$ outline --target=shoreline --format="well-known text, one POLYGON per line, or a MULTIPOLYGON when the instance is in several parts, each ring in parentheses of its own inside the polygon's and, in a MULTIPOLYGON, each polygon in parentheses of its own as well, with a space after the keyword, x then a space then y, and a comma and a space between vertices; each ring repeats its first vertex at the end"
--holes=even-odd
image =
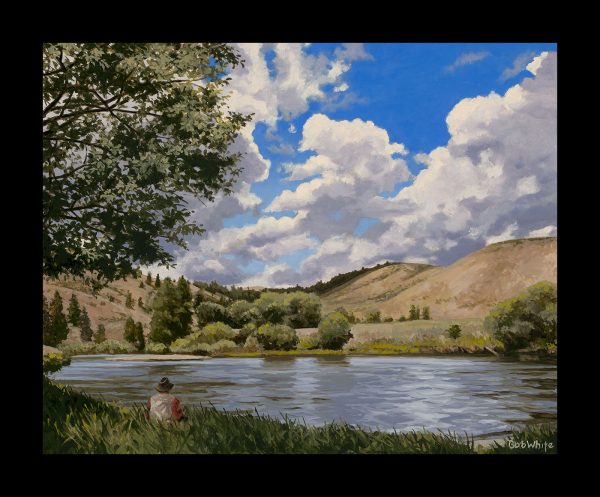
POLYGON ((330 357, 350 356, 359 357, 425 357, 440 358, 445 357, 470 358, 493 358, 500 361, 548 363, 556 364, 557 360, 555 355, 535 355, 531 354, 517 355, 508 355, 492 354, 488 352, 466 352, 462 351, 452 352, 427 352, 387 351, 383 352, 375 351, 370 352, 366 351, 308 350, 297 350, 287 351, 274 350, 270 351, 245 352, 241 351, 222 352, 211 356, 187 354, 147 354, 143 353, 121 354, 78 354, 69 357, 78 358, 97 356, 109 361, 136 361, 140 362, 147 361, 170 361, 203 360, 214 358, 256 358, 279 357, 317 357, 321 356, 330 357))

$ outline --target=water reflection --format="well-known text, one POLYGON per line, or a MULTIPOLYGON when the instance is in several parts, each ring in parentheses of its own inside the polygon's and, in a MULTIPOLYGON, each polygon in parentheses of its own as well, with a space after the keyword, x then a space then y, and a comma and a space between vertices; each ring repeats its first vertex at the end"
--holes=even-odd
POLYGON ((504 431, 525 423, 556 419, 556 366, 551 364, 517 363, 485 358, 377 357, 322 356, 306 357, 220 358, 203 361, 157 362, 110 361, 100 356, 74 358, 70 365, 54 375, 55 379, 104 398, 127 404, 145 402, 161 377, 168 376, 175 385, 174 393, 187 405, 214 405, 219 408, 249 410, 276 416, 286 415, 303 419, 310 424, 320 424, 342 419, 352 424, 390 430, 429 429, 479 434, 504 431))

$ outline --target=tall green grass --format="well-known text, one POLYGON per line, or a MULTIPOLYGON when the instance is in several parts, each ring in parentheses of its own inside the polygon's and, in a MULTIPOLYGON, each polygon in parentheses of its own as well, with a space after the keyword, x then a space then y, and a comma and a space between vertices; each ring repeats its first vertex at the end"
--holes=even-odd
POLYGON ((502 442, 495 442, 487 451, 488 453, 499 454, 528 453, 526 454, 557 453, 557 431, 555 423, 530 426, 523 430, 513 432, 507 439, 502 442))
POLYGON ((415 432, 397 434, 359 429, 343 423, 334 423, 319 427, 311 427, 288 418, 279 419, 241 411, 220 411, 213 407, 186 408, 187 420, 177 425, 146 422, 141 406, 126 408, 100 401, 44 379, 44 453, 168 454, 215 453, 264 454, 319 453, 475 453, 473 439, 464 440, 454 434, 415 432))
MULTIPOLYGON (((460 437, 456 434, 423 432, 391 433, 360 429, 341 422, 314 427, 287 418, 279 419, 242 411, 222 411, 212 407, 186 408, 187 420, 177 425, 152 423, 145 419, 142 406, 122 407, 96 399, 67 387, 58 385, 44 377, 44 453, 127 454, 215 454, 221 453, 244 454, 343 453, 452 454, 479 454, 472 437, 460 437)), ((546 452, 556 452, 556 426, 541 426, 513 432, 513 441, 553 442, 553 449, 546 452)), ((528 451, 497 443, 482 452, 490 453, 512 453, 528 451)), ((538 449, 529 452, 544 453, 538 449)))

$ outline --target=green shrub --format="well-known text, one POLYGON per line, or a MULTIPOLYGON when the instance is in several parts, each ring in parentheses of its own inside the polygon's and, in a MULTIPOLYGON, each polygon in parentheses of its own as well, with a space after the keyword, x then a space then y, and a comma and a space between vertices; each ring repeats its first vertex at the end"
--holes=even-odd
POLYGON ((383 322, 393 322, 393 318, 390 316, 385 318, 384 318, 383 322))
POLYGON ((104 325, 103 324, 99 324, 97 330, 94 334, 94 342, 97 343, 101 343, 105 341, 106 339, 106 330, 104 325))
POLYGON ((43 356, 43 373, 46 374, 56 372, 60 370, 64 366, 70 364, 70 359, 63 354, 57 353, 50 353, 43 356))
POLYGON ((333 312, 326 316, 319 325, 318 334, 318 339, 319 347, 325 349, 338 350, 342 348, 353 336, 350 331, 351 327, 346 317, 341 312, 333 312))
POLYGON ((556 345, 557 317, 557 285, 547 282, 540 282, 529 287, 525 292, 514 298, 502 302, 492 309, 484 321, 484 330, 493 333, 495 338, 502 342, 507 352, 513 352, 519 349, 534 346, 546 347, 550 345, 556 345))
POLYGON ((147 342, 145 348, 145 352, 151 354, 165 354, 169 352, 169 348, 167 345, 160 343, 151 342, 147 342))
POLYGON ((248 323, 241 329, 239 331, 235 337, 234 336, 234 341, 239 345, 244 344, 250 336, 256 335, 257 328, 256 324, 252 323, 248 323))
POLYGON ((371 311, 367 313, 366 320, 367 323, 377 323, 381 322, 381 312, 379 311, 371 311))
POLYGON ((95 344, 95 349, 97 354, 122 354, 133 353, 137 350, 134 345, 124 341, 120 341, 112 339, 108 339, 100 344, 95 344))
POLYGON ((357 322, 357 319, 353 312, 348 311, 343 307, 339 307, 334 310, 337 312, 339 312, 343 314, 349 322, 349 323, 353 324, 357 322))
POLYGON ((208 355, 211 353, 211 345, 206 343, 200 342, 195 341, 193 337, 190 336, 178 339, 169 346, 171 352, 177 354, 185 354, 208 355))
POLYGON ((462 330, 460 326, 456 324, 453 324, 446 330, 448 334, 449 337, 455 340, 459 338, 461 336, 462 330))
POLYGON ((229 314, 226 308, 222 305, 211 302, 199 302, 195 309, 198 326, 202 327, 210 323, 217 322, 225 322, 229 321, 229 314))
POLYGON ((299 340, 298 348, 305 350, 313 350, 319 348, 319 340, 318 333, 312 333, 312 334, 301 337, 299 340))
POLYGON ((257 352, 261 350, 262 349, 258 340, 256 336, 254 335, 249 335, 243 345, 244 350, 248 352, 257 352))
POLYGON ((206 355, 225 346, 223 342, 214 350, 212 346, 224 341, 228 342, 227 346, 231 343, 234 348, 236 344, 231 340, 236 336, 234 331, 227 325, 221 322, 207 325, 201 330, 179 339, 173 342, 170 347, 171 351, 175 353, 190 354, 197 354, 206 355))
POLYGON ((214 344, 210 346, 210 352, 213 353, 223 352, 232 350, 237 348, 237 347, 236 343, 230 340, 219 340, 214 344))
POLYGON ((287 325, 275 324, 266 323, 258 328, 256 336, 262 347, 266 350, 291 350, 297 347, 299 340, 295 330, 287 325))
MULTIPOLYGON (((235 300, 227 309, 229 324, 234 327, 241 328, 247 324, 260 320, 260 313, 254 304, 244 300, 235 300)), ((220 319, 216 319, 212 321, 217 321, 220 319)))
POLYGON ((62 343, 58 345, 58 347, 64 355, 68 356, 85 355, 95 354, 97 345, 99 345, 92 342, 86 342, 84 343, 74 343, 66 344, 62 343))
POLYGON ((217 323, 212 323, 205 326, 200 331, 193 334, 197 337, 197 341, 210 344, 213 344, 220 340, 234 340, 236 335, 232 328, 223 322, 215 322, 217 323))
POLYGON ((319 297, 315 294, 296 291, 283 295, 283 303, 286 310, 285 323, 294 328, 308 328, 317 326, 321 318, 321 303, 319 297))

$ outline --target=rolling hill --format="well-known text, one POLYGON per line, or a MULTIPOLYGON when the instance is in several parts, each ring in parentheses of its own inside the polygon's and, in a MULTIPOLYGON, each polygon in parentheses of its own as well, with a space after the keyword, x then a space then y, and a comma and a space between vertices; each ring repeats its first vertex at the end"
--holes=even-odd
MULTIPOLYGON (((409 305, 430 306, 432 319, 460 319, 484 317, 497 302, 514 296, 530 285, 542 280, 556 282, 557 264, 557 238, 539 238, 507 241, 490 245, 445 267, 408 263, 390 263, 378 268, 367 268, 353 279, 338 278, 342 283, 320 295, 324 314, 342 306, 363 318, 368 311, 380 310, 383 316, 391 316, 395 319, 408 313, 409 305)), ((101 322, 105 326, 107 338, 122 339, 125 321, 129 316, 143 324, 145 334, 149 333, 151 314, 148 309, 156 292, 152 285, 139 286, 147 278, 143 275, 139 278, 115 281, 95 295, 77 278, 44 279, 43 291, 49 302, 56 290, 62 295, 65 315, 73 292, 81 305, 86 307, 94 331, 101 322), (134 305, 133 310, 124 306, 128 290, 132 294, 134 305), (142 298, 143 308, 138 306, 138 298, 142 298)), ((230 300, 230 296, 191 285, 192 293, 202 292, 205 299, 215 301, 230 300)), ((67 342, 80 342, 79 328, 71 327, 67 342)))
POLYGON ((542 280, 557 282, 557 238, 537 238, 506 241, 490 245, 463 258, 448 266, 428 266, 419 264, 397 263, 356 278, 321 295, 324 313, 341 306, 361 317, 371 310, 380 310, 383 316, 392 316, 395 320, 402 315, 408 315, 409 305, 429 306, 433 319, 456 319, 484 317, 497 302, 514 296, 530 285, 542 280))

